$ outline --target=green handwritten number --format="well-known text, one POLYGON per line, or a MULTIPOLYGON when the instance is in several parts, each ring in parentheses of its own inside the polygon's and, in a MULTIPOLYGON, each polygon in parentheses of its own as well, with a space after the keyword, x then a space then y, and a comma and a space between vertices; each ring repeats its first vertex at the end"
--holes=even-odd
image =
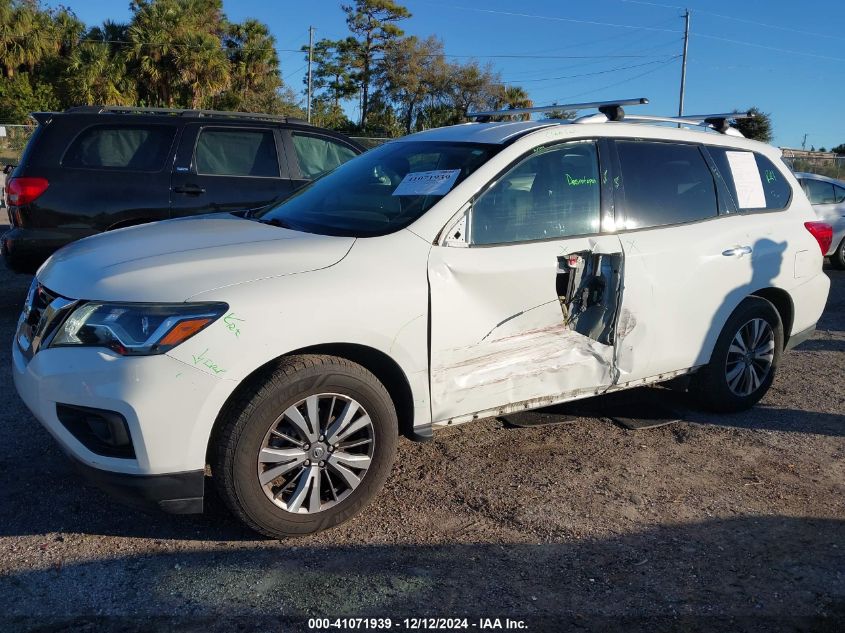
POLYGON ((766 170, 765 172, 765 176, 767 183, 771 183, 775 181, 777 179, 773 170, 766 170))

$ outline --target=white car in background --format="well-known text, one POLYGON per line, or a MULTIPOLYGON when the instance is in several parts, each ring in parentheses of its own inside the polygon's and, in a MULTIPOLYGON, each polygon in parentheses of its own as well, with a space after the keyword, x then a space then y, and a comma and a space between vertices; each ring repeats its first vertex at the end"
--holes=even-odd
POLYGON ((826 254, 829 258, 833 267, 840 270, 845 270, 845 181, 835 179, 816 174, 800 172, 795 174, 820 219, 833 227, 833 236, 831 246, 826 254))
POLYGON ((275 537, 315 532, 351 517, 376 495, 392 468, 399 434, 426 440, 436 428, 691 375, 689 389, 703 406, 720 411, 739 411, 754 405, 770 388, 782 353, 810 336, 825 305, 830 283, 821 266, 832 232, 817 216, 777 149, 739 137, 720 119, 682 120, 684 124, 708 124, 728 134, 653 125, 654 118, 626 116, 616 102, 575 121, 531 121, 463 124, 414 134, 366 152, 265 211, 178 219, 105 233, 73 243, 50 257, 32 282, 13 346, 13 375, 18 392, 31 411, 86 473, 113 492, 176 513, 202 512, 206 466, 230 510, 250 527, 275 537))

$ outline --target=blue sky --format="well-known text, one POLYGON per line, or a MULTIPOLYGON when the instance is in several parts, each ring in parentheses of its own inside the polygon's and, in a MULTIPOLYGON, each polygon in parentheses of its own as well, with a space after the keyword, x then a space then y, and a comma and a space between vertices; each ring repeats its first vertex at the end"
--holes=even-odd
MULTIPOLYGON (((594 0, 590 3, 555 0, 405 0, 413 16, 402 25, 406 33, 425 37, 434 33, 445 41, 446 54, 491 62, 505 81, 525 87, 536 104, 648 96, 652 103, 637 111, 653 114, 677 113, 680 67, 683 28, 682 11, 672 0, 657 2, 625 0, 594 0)), ((845 28, 845 3, 841 0, 748 0, 742 3, 725 0, 696 0, 688 6, 692 12, 685 109, 687 113, 720 112, 756 105, 773 116, 776 145, 800 148, 805 133, 808 147, 828 147, 845 143, 845 28)), ((317 29, 316 38, 339 38, 347 34, 339 0, 273 0, 224 0, 224 10, 231 21, 253 16, 267 23, 276 37, 285 81, 299 92, 305 69, 303 54, 292 50, 307 42, 309 25, 317 29)), ((66 4, 87 24, 129 19, 128 2, 93 0, 49 0, 48 5, 66 4)))

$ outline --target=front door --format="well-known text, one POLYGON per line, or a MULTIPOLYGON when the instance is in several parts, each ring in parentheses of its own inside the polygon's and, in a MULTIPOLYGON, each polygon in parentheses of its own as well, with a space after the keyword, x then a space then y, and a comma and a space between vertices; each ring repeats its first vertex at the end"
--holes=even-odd
POLYGON ((184 130, 171 179, 171 213, 173 217, 215 212, 241 211, 260 208, 289 193, 294 185, 290 179, 279 132, 272 126, 255 126, 243 127, 190 124, 184 130))
POLYGON ((548 146, 519 161, 473 201, 466 224, 456 232, 467 235, 432 248, 428 270, 431 298, 431 352, 430 375, 433 420, 440 422, 539 406, 571 396, 598 392, 615 381, 614 341, 617 316, 621 306, 623 264, 618 236, 601 233, 602 216, 608 213, 610 188, 599 166, 598 145, 590 140, 548 146))

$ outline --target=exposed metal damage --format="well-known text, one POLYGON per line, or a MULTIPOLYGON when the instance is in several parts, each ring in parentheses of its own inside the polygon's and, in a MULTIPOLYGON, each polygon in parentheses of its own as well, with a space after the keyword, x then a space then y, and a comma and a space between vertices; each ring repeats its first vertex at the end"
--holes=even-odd
MULTIPOLYGON (((508 314, 498 319, 469 344, 439 350, 432 355, 431 376, 432 403, 441 403, 435 415, 436 423, 446 423, 456 419, 472 419, 478 412, 522 409, 595 393, 596 389, 605 390, 618 383, 620 375, 617 365, 616 343, 623 288, 623 256, 621 252, 603 252, 592 241, 589 248, 549 258, 544 295, 550 300, 508 314)), ((626 313, 624 334, 628 334, 637 324, 632 314, 626 313)), ((450 285, 465 282, 453 273, 449 278, 450 285)), ((527 288, 526 299, 543 298, 527 288)), ((497 304, 491 300, 485 307, 492 313, 497 304)))

